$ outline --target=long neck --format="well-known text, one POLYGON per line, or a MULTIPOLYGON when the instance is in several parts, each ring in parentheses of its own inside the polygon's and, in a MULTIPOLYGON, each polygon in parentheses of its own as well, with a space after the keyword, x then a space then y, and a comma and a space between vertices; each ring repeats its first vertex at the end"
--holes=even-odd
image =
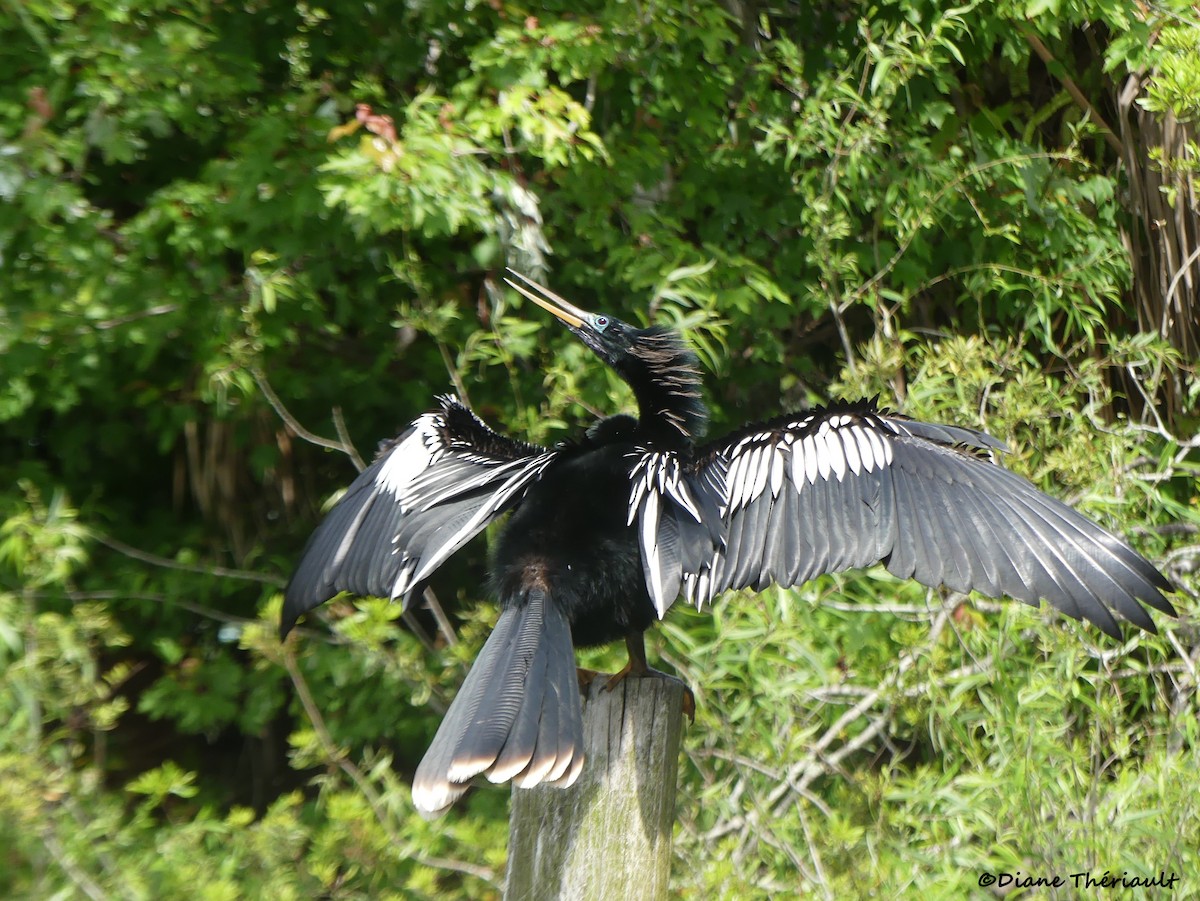
POLYGON ((634 355, 638 371, 628 373, 627 379, 635 394, 640 411, 639 437, 651 444, 670 449, 689 448, 704 432, 708 418, 701 392, 701 376, 698 359, 674 332, 664 328, 653 328, 645 331, 639 337, 634 355))

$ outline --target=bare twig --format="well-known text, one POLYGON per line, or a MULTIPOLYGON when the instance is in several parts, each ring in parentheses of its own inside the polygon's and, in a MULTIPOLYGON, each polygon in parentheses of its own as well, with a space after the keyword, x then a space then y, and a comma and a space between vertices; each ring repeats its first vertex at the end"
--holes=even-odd
MULTIPOLYGON (((399 845, 403 839, 394 827, 377 791, 363 771, 338 748, 332 737, 300 671, 292 648, 288 644, 284 650, 283 661, 301 704, 312 725, 319 742, 328 760, 346 775, 366 799, 379 824, 394 845, 399 845)), ((463 861, 440 858, 409 855, 412 860, 430 867, 452 871, 476 877, 499 889, 499 884, 492 869, 463 861)))
POLYGON ((1018 164, 1040 159, 1059 161, 1067 161, 1072 159, 1071 155, 1059 152, 1035 152, 994 159, 974 166, 952 179, 940 188, 930 199, 928 204, 920 211, 915 224, 903 238, 888 262, 869 279, 856 288, 848 299, 842 303, 843 309, 860 300, 877 284, 892 271, 920 232, 926 225, 926 216, 938 209, 945 195, 967 180, 995 167, 1018 164))
POLYGON ((789 790, 802 791, 823 772, 839 765, 841 761, 880 734, 889 724, 890 704, 869 726, 827 757, 825 752, 850 724, 861 717, 898 684, 902 676, 935 645, 943 630, 949 622, 953 608, 948 606, 935 618, 926 641, 919 649, 913 649, 902 656, 897 666, 883 682, 835 721, 816 742, 812 743, 805 757, 789 768, 785 781, 768 795, 767 801, 778 813, 789 790))
MULTIPOLYGON (((1200 246, 1198 246, 1181 265, 1171 281, 1165 294, 1168 300, 1173 296, 1179 283, 1193 263, 1200 259, 1200 246)), ((1164 304, 1160 329, 1160 334, 1166 337, 1169 333, 1169 312, 1171 308, 1169 304, 1164 304)))
POLYGON ((54 832, 49 828, 44 828, 41 833, 43 845, 48 850, 55 861, 76 887, 90 898, 100 901, 105 901, 109 896, 94 880, 75 863, 70 854, 65 851, 54 832))
POLYGON ((214 608, 162 594, 116 590, 77 591, 68 590, 60 593, 50 592, 39 592, 37 596, 54 597, 65 597, 75 603, 91 601, 145 601, 179 608, 216 621, 241 626, 256 624, 256 619, 229 614, 214 608))
POLYGON ((1140 526, 1130 529, 1130 534, 1141 536, 1149 535, 1170 536, 1200 535, 1200 526, 1192 523, 1180 522, 1170 522, 1159 524, 1140 526))
POLYGON ((911 619, 919 621, 929 619, 931 608, 926 604, 859 603, 821 599, 818 605, 823 609, 830 609, 848 612, 861 613, 869 612, 890 614, 899 618, 911 619))
MULTIPOLYGON (((106 876, 119 882, 122 889, 127 888, 124 870, 104 847, 103 844, 97 843, 94 852, 98 863, 106 876)), ((67 794, 61 801, 61 805, 71 816, 78 825, 80 832, 91 825, 92 818, 84 813, 75 797, 67 794)), ((119 891, 115 894, 128 897, 131 893, 124 893, 119 891)))
POLYGON ((340 406, 335 406, 332 411, 332 417, 339 440, 344 446, 358 472, 362 472, 367 466, 358 453, 349 436, 340 406))
POLYGON ((593 72, 588 78, 586 86, 585 98, 583 106, 590 116, 594 109, 596 98, 597 75, 593 72))
MULTIPOLYGON (((698 749, 690 753, 695 757, 720 759, 759 773, 777 782, 785 778, 782 772, 751 758, 715 747, 698 749)), ((818 796, 809 792, 803 792, 804 798, 826 816, 833 816, 833 810, 818 796)), ((712 837, 706 834, 705 839, 709 841, 712 837)))
POLYGON ((347 454, 360 470, 365 466, 353 445, 345 441, 334 441, 320 437, 306 429, 287 409, 271 387, 264 374, 255 367, 248 370, 264 396, 280 418, 298 437, 315 445, 347 454))
POLYGON ((94 327, 98 330, 109 330, 145 318, 176 312, 179 308, 177 304, 162 304, 142 310, 123 316, 97 322, 94 327))
MULTIPOLYGON (((1124 148, 1120 140, 1099 112, 1070 77, 1063 71, 1059 79, 1070 96, 1100 128, 1107 142, 1120 159, 1124 154, 1124 148)), ((1051 70, 1055 67, 1057 61, 1039 37, 1027 28, 1021 27, 1021 33, 1034 51, 1051 70)))
POLYGON ((1151 413, 1155 421, 1156 426, 1155 430, 1164 437, 1170 438, 1170 433, 1158 412, 1156 405, 1145 389, 1141 380, 1137 378, 1133 363, 1124 366, 1131 380, 1145 403, 1145 409, 1151 413))
MULTIPOLYGON (((1198 676, 1195 662, 1187 650, 1180 644, 1173 631, 1167 631, 1166 634, 1167 639, 1179 655, 1181 660, 1186 668, 1190 681, 1193 686, 1197 685, 1198 676)), ((1200 649, 1196 649, 1196 653, 1200 654, 1200 649)))
POLYGON ((834 300, 829 308, 834 320, 843 348, 843 354, 852 377, 857 377, 857 366, 855 361, 854 348, 849 336, 843 317, 842 312, 850 306, 851 301, 840 304, 834 300))
POLYGON ((246 580, 281 588, 286 584, 282 578, 276 575, 212 565, 187 564, 140 550, 102 533, 93 531, 89 534, 99 543, 121 554, 158 567, 219 577, 246 580))
MULTIPOLYGON (((1163 567, 1167 569, 1171 569, 1182 564, 1186 560, 1195 559, 1200 560, 1200 545, 1192 545, 1175 549, 1167 553, 1163 562, 1163 567)), ((1184 571, 1191 571, 1191 570, 1184 566, 1184 571)))
POLYGON ((433 653, 437 650, 431 637, 416 618, 411 611, 406 610, 401 613, 401 618, 407 627, 415 636, 427 652, 433 653))
POLYGON ((805 840, 813 866, 816 881, 822 890, 823 897, 830 901, 834 898, 822 865, 818 849, 813 837, 806 814, 801 806, 797 804, 797 814, 804 834, 805 840))
POLYGON ((472 406, 465 385, 458 373, 453 360, 447 347, 440 339, 436 343, 443 360, 448 375, 451 381, 454 386, 458 396, 468 407, 472 406))
POLYGON ((423 594, 423 599, 436 620, 440 632, 445 639, 448 646, 454 647, 458 642, 455 632, 436 595, 431 588, 425 587, 423 594))

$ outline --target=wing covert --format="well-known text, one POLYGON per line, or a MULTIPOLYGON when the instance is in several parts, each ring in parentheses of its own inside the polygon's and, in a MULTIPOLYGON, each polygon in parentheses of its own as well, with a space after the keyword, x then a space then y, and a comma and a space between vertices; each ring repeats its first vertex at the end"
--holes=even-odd
POLYGON ((375 461, 357 477, 310 538, 286 591, 280 630, 284 636, 302 614, 344 590, 359 595, 400 598, 406 607, 415 589, 452 554, 518 501, 554 458, 554 451, 510 439, 491 430, 454 396, 439 397, 440 409, 421 415, 400 436, 384 445, 375 461))
POLYGON ((720 504, 724 485, 720 465, 699 472, 685 467, 675 453, 640 449, 632 455, 635 460, 630 476, 632 484, 627 521, 632 525, 636 519, 643 566, 648 591, 660 619, 678 596, 684 575, 703 566, 721 540, 723 509, 720 504))

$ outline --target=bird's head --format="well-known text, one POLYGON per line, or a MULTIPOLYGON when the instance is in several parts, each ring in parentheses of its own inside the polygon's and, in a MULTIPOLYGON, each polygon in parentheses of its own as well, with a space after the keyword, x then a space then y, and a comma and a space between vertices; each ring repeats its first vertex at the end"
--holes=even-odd
POLYGON ((689 443, 702 433, 708 415, 701 399, 699 361, 679 335, 669 328, 657 326, 642 329, 609 315, 593 313, 576 307, 560 296, 513 270, 509 270, 515 279, 506 278, 506 283, 527 298, 551 313, 630 385, 638 400, 643 428, 662 432, 655 436, 661 441, 689 443))

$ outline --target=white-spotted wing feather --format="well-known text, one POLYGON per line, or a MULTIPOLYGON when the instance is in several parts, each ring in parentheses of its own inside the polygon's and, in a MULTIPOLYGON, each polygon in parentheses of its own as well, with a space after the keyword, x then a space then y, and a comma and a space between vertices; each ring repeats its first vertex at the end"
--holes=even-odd
POLYGON ((798 584, 820 574, 883 562, 894 575, 965 591, 976 589, 1033 603, 1044 598, 1072 617, 1089 620, 1111 634, 1119 633, 1114 613, 1147 629, 1154 626, 1141 604, 1174 613, 1163 593, 1170 583, 1127 544, 994 462, 1002 444, 984 433, 960 427, 922 423, 882 411, 867 403, 840 405, 751 427, 696 451, 694 458, 647 451, 635 467, 629 517, 638 522, 648 589, 660 617, 673 602, 676 588, 698 606, 732 588, 798 584), (719 528, 693 531, 686 537, 675 528, 694 509, 719 511, 719 528), (673 550, 668 556, 659 545, 669 541, 673 550), (663 517, 677 515, 667 530, 663 517))
POLYGON ((508 439, 491 430, 455 397, 440 397, 440 409, 421 415, 395 440, 386 445, 372 465, 362 472, 315 531, 286 590, 282 624, 284 634, 303 613, 344 590, 360 595, 399 598, 406 604, 416 589, 451 555, 517 501, 555 458, 555 452, 508 439))

